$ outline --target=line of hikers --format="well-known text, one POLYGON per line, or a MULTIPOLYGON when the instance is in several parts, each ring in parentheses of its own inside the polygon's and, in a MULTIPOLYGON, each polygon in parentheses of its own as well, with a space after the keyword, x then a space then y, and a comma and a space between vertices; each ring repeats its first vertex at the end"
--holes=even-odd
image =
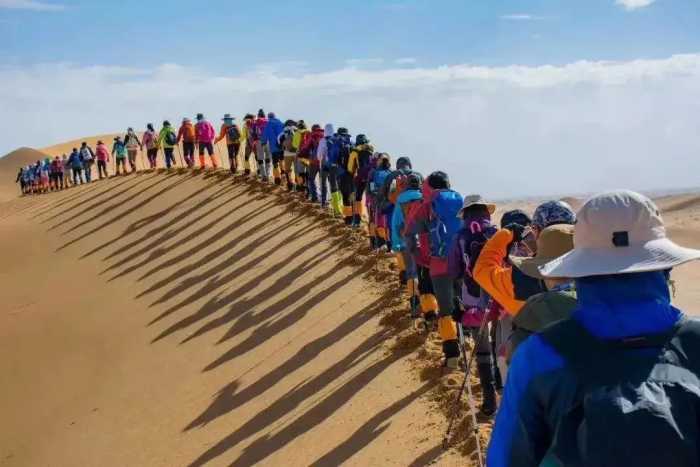
MULTIPOLYGON (((232 174, 238 173, 240 154, 245 175, 286 187, 291 192, 330 211, 354 229, 366 223, 371 249, 394 253, 410 316, 426 332, 437 332, 441 339, 445 372, 469 370, 463 336, 469 337, 482 393, 481 413, 486 416, 497 414, 487 458, 489 466, 588 465, 700 465, 700 420, 695 409, 700 406, 700 326, 671 305, 671 269, 700 257, 700 251, 680 247, 667 238, 658 208, 645 196, 623 189, 591 197, 577 213, 564 201, 545 201, 530 215, 518 209, 503 213, 498 225, 494 218, 497 206, 477 194, 464 196, 453 189, 448 175, 440 170, 423 177, 405 156, 393 162, 389 154, 376 152, 366 135, 351 136, 347 128, 315 124, 308 127, 303 120, 281 120, 260 110, 256 116, 247 113, 240 127, 231 115, 225 115, 218 135, 200 113, 194 125, 186 118, 177 132, 166 120, 158 133, 150 124, 140 140, 130 128, 125 138, 116 138, 110 154, 100 142, 93 157, 105 164, 113 154, 125 172, 125 160, 135 171, 137 150, 146 146, 150 168, 156 168, 158 152, 162 147, 167 168, 175 166, 174 149, 182 147, 185 166, 195 167, 194 154, 198 148, 200 169, 205 167, 205 153, 218 168, 214 146, 225 139, 232 174), (254 174, 250 158, 254 157, 257 169, 254 174)), ((82 148, 68 158, 49 160, 27 169, 42 182, 45 166, 71 167, 75 184, 86 171, 82 148)), ((66 178, 49 176, 49 186, 62 186, 66 178)))

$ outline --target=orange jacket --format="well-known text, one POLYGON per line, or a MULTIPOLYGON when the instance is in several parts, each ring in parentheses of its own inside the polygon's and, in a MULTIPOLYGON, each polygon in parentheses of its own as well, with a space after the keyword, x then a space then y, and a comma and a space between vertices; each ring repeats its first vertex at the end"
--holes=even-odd
POLYGON ((512 266, 504 266, 504 259, 508 252, 508 247, 513 240, 513 235, 511 231, 504 229, 496 233, 483 247, 473 271, 476 282, 511 315, 516 316, 525 302, 516 299, 512 276, 512 266))
MULTIPOLYGON (((219 135, 214 142, 214 144, 216 144, 220 141, 224 139, 226 139, 227 145, 231 145, 237 143, 239 143, 242 138, 238 138, 240 139, 236 141, 231 141, 228 134, 228 131, 231 126, 238 126, 235 124, 230 125, 225 123, 221 125, 221 126, 219 135)), ((239 130, 239 135, 240 133, 240 128, 239 130)))
POLYGON ((179 142, 182 141, 189 143, 193 143, 196 142, 196 137, 194 125, 189 122, 187 123, 183 123, 179 129, 177 141, 179 142))

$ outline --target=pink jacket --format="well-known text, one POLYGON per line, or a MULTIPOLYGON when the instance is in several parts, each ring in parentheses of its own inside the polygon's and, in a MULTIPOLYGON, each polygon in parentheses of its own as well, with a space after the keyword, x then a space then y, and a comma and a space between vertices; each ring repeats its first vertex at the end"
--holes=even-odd
POLYGON ((143 134, 142 141, 143 145, 148 149, 152 149, 156 147, 157 147, 157 138, 155 132, 147 131, 143 134))
POLYGON ((102 161, 105 162, 109 161, 109 156, 110 154, 107 148, 104 144, 100 144, 96 146, 96 157, 98 161, 102 161))
POLYGON ((211 123, 206 120, 202 120, 195 125, 196 139, 198 143, 213 143, 216 136, 216 132, 214 128, 211 123))

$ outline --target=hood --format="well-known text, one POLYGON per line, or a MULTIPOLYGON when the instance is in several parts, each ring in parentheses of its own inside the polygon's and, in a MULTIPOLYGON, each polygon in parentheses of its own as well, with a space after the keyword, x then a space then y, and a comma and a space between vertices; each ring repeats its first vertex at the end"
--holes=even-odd
POLYGON ((334 132, 334 128, 332 124, 326 124, 324 130, 324 136, 329 137, 333 136, 334 132))
POLYGON ((318 140, 322 139, 325 135, 325 134, 324 130, 319 128, 319 129, 314 130, 310 133, 312 133, 312 138, 318 140))
POLYGON ((576 286, 579 306, 574 315, 591 333, 601 338, 615 338, 662 332, 675 324, 682 315, 680 311, 671 306, 671 301, 667 275, 664 271, 590 277, 576 280, 576 286))
POLYGON ((397 199, 397 204, 402 204, 413 201, 420 200, 423 198, 421 191, 413 189, 408 189, 400 193, 397 199))

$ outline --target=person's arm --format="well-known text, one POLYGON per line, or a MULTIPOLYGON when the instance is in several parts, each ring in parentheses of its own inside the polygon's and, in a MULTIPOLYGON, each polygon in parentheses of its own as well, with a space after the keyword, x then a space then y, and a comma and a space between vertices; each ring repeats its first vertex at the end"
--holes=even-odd
POLYGON ((219 136, 215 139, 214 144, 217 144, 226 137, 226 131, 227 129, 225 124, 221 124, 223 125, 221 126, 219 136))
POLYGON ((526 340, 517 350, 510 365, 507 380, 489 443, 487 454, 487 466, 495 467, 540 466, 552 441, 547 425, 545 408, 532 386, 535 378, 544 378, 546 373, 555 371, 563 366, 563 359, 537 335, 526 340))
POLYGON ((512 277, 512 266, 503 266, 503 261, 508 252, 508 247, 513 240, 513 234, 510 230, 502 229, 495 234, 483 247, 473 271, 475 281, 511 315, 516 315, 525 302, 516 299, 512 277))

